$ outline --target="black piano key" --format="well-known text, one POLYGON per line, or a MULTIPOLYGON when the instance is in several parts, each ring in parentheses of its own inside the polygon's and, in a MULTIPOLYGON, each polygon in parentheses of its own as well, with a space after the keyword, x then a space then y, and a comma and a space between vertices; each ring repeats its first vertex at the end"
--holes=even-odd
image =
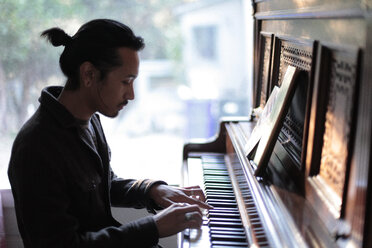
POLYGON ((227 169, 224 164, 219 164, 215 165, 209 164, 206 165, 204 164, 202 169, 204 174, 205 171, 211 171, 209 172, 217 171, 215 172, 222 171, 226 172, 227 170, 227 169))
POLYGON ((241 235, 237 235, 221 234, 215 234, 211 236, 211 240, 229 241, 242 242, 246 242, 246 238, 245 234, 241 235))
POLYGON ((242 195, 246 200, 247 198, 247 200, 252 198, 252 193, 250 192, 242 192, 241 196, 242 195))
POLYGON ((230 194, 232 193, 224 192, 224 193, 222 192, 218 192, 209 190, 206 195, 207 199, 209 198, 209 195, 211 195, 211 199, 232 199, 230 200, 235 201, 234 195, 230 194))
POLYGON ((229 235, 244 235, 245 233, 244 229, 242 228, 217 228, 217 227, 209 230, 210 234, 213 235, 215 234, 218 235, 224 234, 229 235))
POLYGON ((216 165, 210 164, 208 165, 203 165, 203 171, 208 171, 206 170, 215 171, 225 171, 226 173, 227 169, 226 166, 223 164, 218 164, 216 165))
POLYGON ((261 228, 256 228, 255 231, 257 233, 262 233, 260 232, 264 233, 265 232, 263 228, 264 227, 259 227, 261 228))
POLYGON ((240 214, 238 213, 222 213, 216 212, 218 213, 211 213, 211 211, 208 215, 209 218, 221 217, 232 218, 239 218, 240 220, 240 214))
POLYGON ((210 221, 209 224, 210 227, 228 227, 243 228, 242 223, 228 222, 212 221, 210 221))
POLYGON ((230 212, 232 213, 228 212, 223 212, 222 215, 215 215, 217 214, 211 213, 208 214, 208 219, 221 218, 221 217, 222 216, 222 218, 231 219, 239 219, 240 221, 240 216, 237 216, 235 215, 240 213, 230 212), (232 215, 229 215, 230 214, 232 215))
MULTIPOLYGON (((205 186, 204 188, 207 193, 207 195, 209 194, 213 194, 214 191, 217 194, 225 194, 230 193, 228 194, 234 195, 234 194, 233 190, 227 187, 223 188, 214 187, 210 186, 205 186)), ((222 183, 221 185, 223 185, 222 183)))
POLYGON ((237 208, 237 204, 233 202, 234 203, 221 201, 215 200, 208 200, 207 198, 207 203, 211 205, 216 208, 222 208, 235 209, 237 208))
POLYGON ((218 231, 221 232, 245 232, 244 229, 245 228, 239 227, 227 227, 215 226, 211 226, 210 228, 210 232, 218 231))
POLYGON ((207 199, 207 203, 212 206, 215 207, 233 208, 237 208, 237 204, 229 203, 222 202, 208 201, 207 199))
POLYGON ((230 187, 232 186, 231 181, 229 181, 224 179, 220 180, 215 179, 211 180, 206 180, 204 184, 206 186, 210 185, 208 184, 224 185, 229 185, 230 187))
POLYGON ((206 189, 214 189, 225 190, 223 189, 231 190, 232 185, 231 184, 219 183, 221 184, 217 183, 206 183, 205 186, 206 189))
POLYGON ((231 186, 231 184, 221 183, 206 183, 204 188, 207 192, 208 189, 208 193, 212 193, 214 189, 214 191, 219 190, 217 191, 233 194, 230 188, 231 186))
POLYGON ((250 208, 246 208, 248 215, 252 216, 252 219, 254 215, 255 217, 258 213, 256 208, 248 207, 250 208))
POLYGON ((253 199, 251 197, 250 199, 246 198, 245 200, 244 198, 244 202, 246 206, 246 208, 249 208, 256 209, 256 206, 253 199))
POLYGON ((211 219, 221 218, 222 219, 236 219, 240 220, 240 214, 239 212, 234 210, 233 211, 229 211, 225 210, 224 211, 218 212, 209 212, 207 215, 208 218, 211 219))
POLYGON ((253 223, 255 223, 260 222, 260 218, 256 217, 258 218, 253 218, 249 220, 253 223))
POLYGON ((232 187, 232 185, 230 181, 220 180, 221 181, 215 180, 208 180, 210 181, 205 181, 204 186, 204 188, 208 187, 210 185, 219 185, 223 186, 223 185, 227 186, 232 187))
POLYGON ((208 216, 209 219, 217 218, 221 218, 222 216, 222 218, 226 217, 224 218, 240 219, 240 215, 240 214, 235 212, 231 212, 223 211, 225 212, 214 214, 216 213, 209 213, 208 216), (239 216, 235 216, 238 215, 239 215, 239 216))
POLYGON ((206 178, 224 179, 228 180, 230 181, 231 179, 228 173, 228 171, 216 170, 204 170, 203 172, 204 180, 208 179, 206 178))
POLYGON ((208 213, 239 213, 238 209, 236 208, 229 208, 217 207, 208 211, 210 212, 208 213))
POLYGON ((205 189, 207 196, 209 195, 207 194, 213 194, 228 195, 232 196, 234 195, 233 191, 229 191, 225 190, 224 191, 220 191, 217 189, 213 189, 207 188, 209 189, 205 189))
POLYGON ((224 182, 225 183, 230 183, 231 185, 231 179, 224 175, 205 175, 204 178, 204 182, 207 183, 220 183, 224 182))
POLYGON ((216 213, 215 212, 219 213, 222 212, 220 213, 226 212, 231 213, 235 212, 233 213, 239 213, 239 210, 236 208, 231 208, 221 207, 217 207, 209 210, 212 210, 208 212, 212 213, 216 213))
POLYGON ((232 189, 226 188, 210 187, 205 187, 205 192, 206 190, 207 195, 212 193, 213 195, 213 193, 220 194, 227 194, 234 195, 234 193, 232 189))
POLYGON ((220 176, 224 177, 229 175, 227 171, 213 170, 204 170, 203 173, 206 177, 206 175, 215 176, 220 176))
POLYGON ((216 240, 211 242, 212 243, 212 247, 214 247, 218 245, 224 246, 223 245, 226 247, 247 247, 248 245, 248 243, 247 242, 229 241, 224 241, 216 240))
POLYGON ((209 171, 212 172, 227 172, 227 168, 226 167, 224 168, 223 169, 222 165, 214 166, 211 165, 207 166, 203 166, 203 172, 209 171))
POLYGON ((255 235, 255 237, 259 240, 263 238, 266 238, 265 234, 261 234, 259 235, 255 235))
POLYGON ((219 216, 209 215, 210 220, 213 221, 223 221, 240 222, 241 224, 241 220, 239 216, 239 219, 238 217, 234 217, 230 218, 232 217, 222 216, 221 215, 219 216))
MULTIPOLYGON (((206 196, 208 200, 209 198, 209 194, 211 194, 215 196, 211 197, 211 200, 218 199, 225 199, 229 197, 234 197, 234 195, 229 192, 216 192, 216 190, 206 190, 206 196), (223 198, 224 197, 226 198, 223 198)), ((230 201, 235 201, 235 198, 234 198, 230 201)))
POLYGON ((234 233, 234 232, 225 231, 225 232, 216 233, 214 232, 210 232, 210 240, 221 240, 238 241, 243 241, 241 242, 247 241, 246 238, 245 233, 243 232, 238 232, 234 233))
POLYGON ((231 200, 235 200, 235 197, 233 195, 229 195, 213 194, 209 194, 207 195, 208 199, 222 199, 231 200))
POLYGON ((241 226, 242 224, 241 220, 239 219, 235 219, 219 218, 213 218, 209 220, 209 224, 212 225, 214 224, 212 223, 221 223, 222 226, 224 224, 222 223, 227 223, 226 226, 230 226, 235 224, 237 226, 241 226))
POLYGON ((226 203, 235 204, 236 206, 236 201, 227 199, 221 199, 217 198, 213 199, 208 198, 207 200, 212 203, 214 202, 217 203, 226 203))

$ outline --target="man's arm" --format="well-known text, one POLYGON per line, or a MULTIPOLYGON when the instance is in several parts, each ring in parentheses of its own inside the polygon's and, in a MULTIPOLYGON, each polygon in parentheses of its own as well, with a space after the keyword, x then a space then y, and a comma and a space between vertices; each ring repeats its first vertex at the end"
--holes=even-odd
POLYGON ((163 209, 157 205, 151 198, 149 193, 151 188, 157 185, 167 185, 167 183, 163 181, 158 180, 158 181, 147 179, 140 180, 128 179, 124 179, 116 176, 114 172, 110 168, 111 176, 111 187, 110 191, 111 201, 112 206, 117 207, 127 207, 142 208, 147 207, 148 210, 153 213, 153 209, 159 210, 163 209))
POLYGON ((98 230, 90 231, 86 231, 77 218, 69 212, 71 204, 71 199, 70 194, 64 173, 57 166, 53 166, 53 162, 41 155, 43 149, 40 147, 29 149, 25 149, 14 151, 10 162, 9 171, 9 178, 11 183, 15 201, 15 205, 19 227, 21 233, 25 243, 32 247, 66 247, 70 248, 79 247, 149 247, 158 243, 158 233, 156 224, 153 217, 148 217, 120 226, 109 226, 98 230))

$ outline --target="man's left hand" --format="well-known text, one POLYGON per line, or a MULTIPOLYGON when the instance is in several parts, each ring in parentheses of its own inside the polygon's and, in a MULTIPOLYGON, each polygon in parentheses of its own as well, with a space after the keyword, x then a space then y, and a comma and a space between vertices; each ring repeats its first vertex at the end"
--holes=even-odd
POLYGON ((154 185, 150 190, 149 194, 150 196, 158 206, 165 208, 175 203, 182 203, 195 204, 202 208, 207 209, 212 209, 213 207, 205 203, 206 198, 202 190, 199 186, 183 187, 185 188, 175 187, 161 184, 159 185, 154 185))

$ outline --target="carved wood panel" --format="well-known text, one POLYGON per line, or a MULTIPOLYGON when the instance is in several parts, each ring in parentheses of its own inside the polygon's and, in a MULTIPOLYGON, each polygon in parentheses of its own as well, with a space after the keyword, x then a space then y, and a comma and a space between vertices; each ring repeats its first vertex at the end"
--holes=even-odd
MULTIPOLYGON (((305 161, 305 154, 306 147, 308 118, 311 102, 310 98, 312 89, 314 52, 315 52, 316 44, 313 40, 302 40, 285 37, 275 37, 275 49, 272 68, 271 88, 275 85, 281 86, 286 69, 290 65, 299 68, 302 72, 300 77, 297 79, 300 81, 297 85, 295 93, 287 114, 284 120, 282 129, 279 135, 279 141, 287 152, 293 161, 293 166, 287 163, 283 166, 290 167, 296 166, 294 170, 301 174, 304 169, 305 161)), ((291 168, 287 168, 287 170, 291 170, 291 168)))
POLYGON ((289 41, 280 41, 280 63, 278 77, 277 81, 279 86, 281 85, 282 79, 288 65, 294 66, 302 70, 310 72, 312 63, 313 51, 312 46, 307 46, 303 44, 289 41))
POLYGON ((261 32, 260 35, 260 53, 259 70, 259 74, 258 78, 259 82, 259 85, 261 85, 261 89, 259 92, 259 105, 263 108, 267 100, 270 93, 269 91, 270 75, 271 64, 272 52, 273 34, 269 33, 261 32))
POLYGON ((308 189, 307 198, 322 217, 329 230, 336 235, 342 235, 351 231, 347 225, 337 224, 337 220, 344 217, 347 201, 347 188, 355 133, 357 100, 360 51, 356 47, 341 46, 337 46, 326 44, 320 44, 319 49, 319 59, 317 63, 317 74, 314 89, 313 103, 314 107, 311 124, 313 127, 311 134, 308 165, 308 189))
POLYGON ((336 193, 341 199, 343 195, 345 182, 348 169, 350 148, 350 143, 352 140, 353 129, 352 131, 354 109, 356 97, 357 72, 358 54, 357 49, 353 52, 342 50, 330 49, 329 56, 329 91, 325 117, 323 143, 320 164, 319 175, 336 193))

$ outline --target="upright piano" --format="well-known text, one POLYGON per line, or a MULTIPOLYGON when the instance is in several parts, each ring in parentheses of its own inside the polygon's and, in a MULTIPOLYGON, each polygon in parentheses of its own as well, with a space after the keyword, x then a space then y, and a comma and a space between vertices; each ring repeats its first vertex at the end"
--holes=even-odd
POLYGON ((215 208, 207 212, 201 230, 187 230, 180 234, 178 246, 183 248, 206 247, 372 247, 372 176, 371 169, 372 65, 372 3, 368 0, 253 0, 254 40, 253 110, 251 116, 221 119, 217 136, 205 142, 190 142, 184 145, 183 160, 183 182, 184 186, 198 184, 205 190, 208 202, 215 208), (261 165, 259 173, 257 165, 247 153, 245 149, 258 120, 257 113, 264 108, 274 87, 281 87, 286 70, 289 66, 297 68, 301 72, 296 79, 296 86, 277 129, 277 133, 271 142, 267 162, 261 165))

